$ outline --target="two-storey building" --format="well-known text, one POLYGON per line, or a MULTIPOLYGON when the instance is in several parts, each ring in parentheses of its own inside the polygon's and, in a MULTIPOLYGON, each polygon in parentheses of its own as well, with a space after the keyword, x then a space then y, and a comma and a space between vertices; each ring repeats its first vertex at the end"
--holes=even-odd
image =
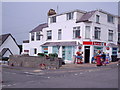
MULTIPOLYGON (((57 53, 59 57, 62 57, 65 61, 66 62, 71 62, 73 61, 73 57, 76 53, 78 51, 82 51, 83 53, 83 59, 85 63, 91 63, 91 58, 96 54, 97 50, 102 50, 100 51, 108 53, 111 55, 116 55, 117 53, 117 48, 118 28, 118 17, 107 12, 100 10, 89 11, 89 12, 78 10, 73 10, 75 11, 71 11, 59 14, 53 13, 49 15, 48 16, 48 22, 44 24, 41 24, 31 31, 30 30, 29 36, 29 40, 25 41, 23 41, 23 53, 27 53, 32 56, 36 56, 39 53, 47 53, 45 54, 52 53, 57 53)), ((53 10, 52 10, 53 12, 55 11, 53 10)))

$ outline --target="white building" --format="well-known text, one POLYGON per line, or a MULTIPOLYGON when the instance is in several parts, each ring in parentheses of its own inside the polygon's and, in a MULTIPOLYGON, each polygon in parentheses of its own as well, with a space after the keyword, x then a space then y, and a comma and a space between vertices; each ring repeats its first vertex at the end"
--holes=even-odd
POLYGON ((97 50, 101 50, 102 52, 106 52, 110 54, 111 55, 116 55, 117 53, 117 48, 118 28, 118 17, 116 16, 101 10, 96 10, 88 12, 84 11, 76 10, 72 11, 59 14, 56 14, 48 16, 48 23, 42 24, 37 27, 30 32, 29 35, 29 40, 25 41, 23 41, 23 53, 27 53, 32 56, 38 55, 36 54, 39 53, 57 53, 59 57, 62 57, 65 61, 66 62, 72 62, 73 60, 73 55, 75 55, 78 50, 83 52, 84 62, 87 63, 91 63, 91 59, 97 51, 97 50), (107 51, 106 47, 110 47, 108 49, 107 51))
POLYGON ((5 35, 1 35, 0 38, 0 55, 3 57, 9 57, 9 55, 19 55, 20 54, 20 50, 18 44, 17 43, 11 34, 3 34, 5 35))

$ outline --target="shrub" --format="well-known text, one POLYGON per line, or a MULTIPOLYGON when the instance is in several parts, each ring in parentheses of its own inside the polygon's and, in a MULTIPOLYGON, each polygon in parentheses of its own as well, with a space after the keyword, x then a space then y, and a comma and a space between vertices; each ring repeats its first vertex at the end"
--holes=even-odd
POLYGON ((47 54, 43 53, 38 53, 38 56, 45 56, 47 54))
POLYGON ((58 54, 56 53, 51 53, 49 54, 48 55, 48 56, 53 57, 58 57, 58 54))
POLYGON ((9 58, 7 57, 2 57, 3 62, 4 61, 8 61, 9 58))

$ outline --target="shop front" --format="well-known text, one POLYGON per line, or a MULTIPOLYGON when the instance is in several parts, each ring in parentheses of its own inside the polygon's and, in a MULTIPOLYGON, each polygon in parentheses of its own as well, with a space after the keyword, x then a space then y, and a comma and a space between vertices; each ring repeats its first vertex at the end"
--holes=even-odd
POLYGON ((98 42, 94 41, 96 42, 92 41, 83 41, 84 51, 83 50, 84 58, 84 63, 92 63, 92 58, 96 55, 98 50, 102 51, 100 52, 105 52, 105 49, 104 48, 106 47, 106 43, 104 42, 98 42))

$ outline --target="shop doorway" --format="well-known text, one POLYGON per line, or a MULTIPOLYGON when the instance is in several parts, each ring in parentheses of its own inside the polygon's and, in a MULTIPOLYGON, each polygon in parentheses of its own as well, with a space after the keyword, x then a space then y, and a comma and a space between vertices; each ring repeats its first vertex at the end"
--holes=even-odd
POLYGON ((90 46, 85 46, 85 50, 83 51, 85 51, 84 58, 85 59, 85 63, 89 63, 90 55, 90 46))

